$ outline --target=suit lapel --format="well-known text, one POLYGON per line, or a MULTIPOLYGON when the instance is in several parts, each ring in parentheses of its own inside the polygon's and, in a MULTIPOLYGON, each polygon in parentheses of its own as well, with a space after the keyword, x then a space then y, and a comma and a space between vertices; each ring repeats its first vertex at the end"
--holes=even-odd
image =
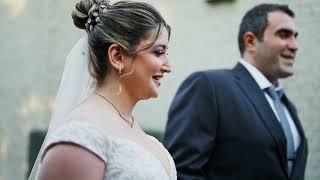
POLYGON ((294 179, 294 178, 299 170, 303 169, 305 168, 296 168, 303 165, 304 165, 305 161, 306 161, 307 151, 306 147, 307 147, 305 135, 301 124, 299 119, 297 115, 297 112, 294 106, 286 96, 284 93, 283 101, 287 108, 295 124, 297 129, 300 136, 300 144, 296 152, 296 157, 295 162, 293 168, 292 175, 292 179, 294 179), (301 162, 303 163, 300 163, 301 162))
POLYGON ((297 115, 297 112, 294 106, 289 100, 286 95, 285 93, 283 97, 283 102, 287 108, 295 124, 299 134, 301 138, 301 139, 305 138, 304 132, 301 124, 299 119, 297 115))
POLYGON ((274 113, 266 99, 263 92, 248 71, 240 63, 239 62, 232 71, 240 88, 250 101, 263 122, 271 135, 274 141, 276 142, 281 159, 282 164, 285 171, 287 171, 286 152, 286 141, 284 133, 281 128, 281 126, 276 117, 274 113))

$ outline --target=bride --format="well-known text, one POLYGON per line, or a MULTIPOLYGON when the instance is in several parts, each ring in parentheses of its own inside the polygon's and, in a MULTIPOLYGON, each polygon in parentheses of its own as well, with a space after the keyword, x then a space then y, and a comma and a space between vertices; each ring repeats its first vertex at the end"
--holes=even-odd
POLYGON ((29 179, 53 180, 96 180, 128 179, 144 180, 176 180, 175 166, 172 158, 159 141, 144 133, 137 122, 131 114, 137 102, 141 100, 157 97, 161 80, 165 74, 170 72, 170 67, 167 55, 168 43, 170 35, 170 27, 155 8, 146 3, 126 1, 121 1, 111 5, 107 0, 83 0, 76 4, 72 16, 75 26, 86 31, 88 35, 77 42, 69 54, 66 62, 63 76, 56 100, 47 135, 29 179))

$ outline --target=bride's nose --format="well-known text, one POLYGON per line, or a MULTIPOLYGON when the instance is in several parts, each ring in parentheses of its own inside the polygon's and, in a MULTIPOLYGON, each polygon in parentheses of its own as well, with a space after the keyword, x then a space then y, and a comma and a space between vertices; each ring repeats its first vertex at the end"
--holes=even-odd
POLYGON ((164 63, 161 69, 162 72, 165 73, 170 73, 171 71, 171 67, 169 63, 165 63, 165 65, 164 63))

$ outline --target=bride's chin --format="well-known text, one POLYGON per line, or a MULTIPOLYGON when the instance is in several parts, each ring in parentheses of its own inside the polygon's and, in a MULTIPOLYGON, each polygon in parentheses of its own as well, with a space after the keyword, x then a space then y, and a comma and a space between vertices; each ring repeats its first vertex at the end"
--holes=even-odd
POLYGON ((151 98, 155 98, 159 97, 159 93, 158 92, 153 90, 152 92, 148 93, 149 94, 140 99, 142 100, 146 100, 151 98))
POLYGON ((156 93, 151 95, 150 95, 143 98, 140 100, 145 100, 153 98, 158 98, 159 95, 156 93))
POLYGON ((151 98, 155 98, 159 97, 159 87, 155 86, 157 85, 152 84, 148 87, 144 88, 144 92, 141 92, 143 93, 139 95, 141 95, 140 100, 146 100, 151 98))
POLYGON ((156 89, 153 89, 152 93, 152 97, 150 98, 157 98, 159 95, 159 89, 155 88, 156 89))
POLYGON ((158 98, 159 96, 159 94, 157 93, 151 98, 158 98))

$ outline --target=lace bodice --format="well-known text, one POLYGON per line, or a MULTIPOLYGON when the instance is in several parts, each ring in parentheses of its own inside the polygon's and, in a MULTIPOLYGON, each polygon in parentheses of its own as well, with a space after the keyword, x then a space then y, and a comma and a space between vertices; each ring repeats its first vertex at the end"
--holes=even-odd
POLYGON ((104 180, 118 180, 122 179, 139 180, 177 180, 175 166, 172 158, 168 152, 156 138, 150 136, 150 138, 160 144, 167 157, 170 164, 170 173, 168 174, 158 159, 141 145, 131 140, 120 138, 115 138, 107 135, 93 125, 81 122, 71 122, 56 130, 48 139, 46 143, 46 147, 61 142, 69 142, 74 143, 94 153, 106 162, 107 162, 107 168, 104 180))

